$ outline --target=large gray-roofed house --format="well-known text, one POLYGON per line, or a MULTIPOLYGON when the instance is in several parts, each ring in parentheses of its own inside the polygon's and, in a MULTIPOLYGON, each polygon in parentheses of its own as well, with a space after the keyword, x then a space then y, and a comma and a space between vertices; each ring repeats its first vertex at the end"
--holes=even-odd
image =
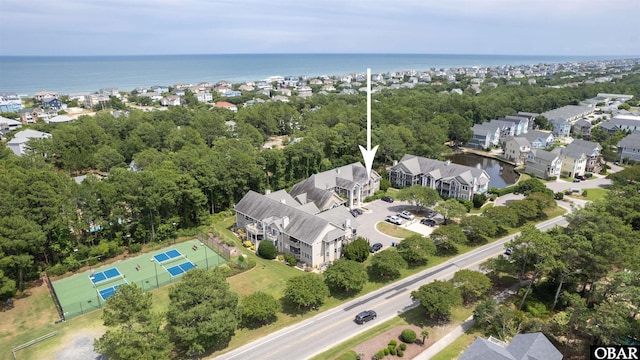
POLYGON ((640 131, 635 131, 618 142, 617 147, 620 161, 627 162, 630 160, 640 162, 640 131))
POLYGON ((308 205, 302 205, 290 197, 280 194, 273 196, 260 194, 250 190, 235 206, 236 216, 236 228, 245 230, 248 240, 257 245, 262 241, 269 241, 273 243, 280 253, 291 254, 301 262, 314 267, 337 260, 341 257, 342 246, 356 236, 358 223, 345 206, 341 206, 318 214, 307 213, 308 205))
POLYGON ((347 198, 347 206, 351 209, 361 206, 365 197, 372 196, 380 187, 380 175, 372 169, 370 176, 367 176, 365 168, 360 162, 354 163, 313 175, 306 179, 294 185, 291 189, 289 193, 301 203, 313 202, 322 211, 336 207, 346 203, 340 196, 347 198))
POLYGON ((391 183, 396 186, 403 187, 407 187, 417 185, 428 187, 437 190, 442 196, 471 200, 476 193, 483 193, 488 190, 489 176, 485 170, 467 166, 452 163, 448 161, 445 162, 407 154, 402 158, 400 162, 392 167, 389 171, 389 178, 391 183))
POLYGON ((537 332, 536 333, 520 334, 516 335, 508 345, 505 344, 492 338, 486 339, 478 337, 457 360, 557 360, 562 360, 563 356, 547 338, 544 334, 537 332))
POLYGON ((563 169, 565 160, 570 157, 573 158, 578 158, 582 155, 586 156, 585 172, 598 173, 602 167, 602 162, 600 157, 602 148, 600 144, 594 142, 578 139, 576 139, 566 146, 561 153, 564 157, 563 162, 563 169))

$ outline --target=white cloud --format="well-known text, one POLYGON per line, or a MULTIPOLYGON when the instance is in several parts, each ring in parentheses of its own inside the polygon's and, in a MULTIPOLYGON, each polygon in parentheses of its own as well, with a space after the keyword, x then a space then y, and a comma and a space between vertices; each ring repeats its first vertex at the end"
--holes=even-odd
POLYGON ((1 0, 0 9, 0 54, 67 54, 70 50, 77 54, 109 54, 154 53, 362 52, 548 54, 632 54, 640 52, 640 41, 635 23, 640 16, 640 3, 636 0, 484 0, 403 0, 392 2, 377 0, 304 0, 212 0, 115 0, 104 2, 89 0, 63 0, 49 1, 1 0))

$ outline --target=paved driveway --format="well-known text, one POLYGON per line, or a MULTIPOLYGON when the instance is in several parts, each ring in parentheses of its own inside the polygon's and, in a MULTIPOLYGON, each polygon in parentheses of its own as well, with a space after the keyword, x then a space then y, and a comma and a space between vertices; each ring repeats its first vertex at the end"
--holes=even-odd
MULTIPOLYGON (((395 215, 404 210, 412 210, 416 207, 405 201, 395 201, 392 203, 388 203, 381 200, 377 200, 364 204, 365 211, 363 215, 358 216, 357 220, 359 224, 358 231, 358 235, 369 239, 371 244, 379 242, 383 244, 383 248, 391 246, 392 242, 399 242, 401 239, 391 237, 380 232, 376 228, 376 223, 385 221, 386 217, 390 215, 395 215)), ((403 220, 401 227, 406 227, 411 230, 426 235, 430 234, 433 228, 423 225, 419 223, 419 217, 412 221, 403 220)))
POLYGON ((578 189, 606 187, 610 186, 612 183, 612 181, 600 175, 594 175, 593 178, 582 181, 576 183, 562 179, 551 181, 546 184, 547 187, 555 192, 563 191, 571 189, 578 189))

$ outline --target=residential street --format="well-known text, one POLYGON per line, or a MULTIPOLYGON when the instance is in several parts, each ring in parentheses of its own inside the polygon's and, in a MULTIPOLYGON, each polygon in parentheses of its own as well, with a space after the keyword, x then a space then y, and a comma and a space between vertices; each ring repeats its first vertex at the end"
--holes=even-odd
MULTIPOLYGON (((307 359, 367 330, 376 325, 390 319, 399 313, 414 305, 410 297, 410 293, 421 286, 437 279, 444 280, 451 278, 456 271, 466 268, 473 268, 489 258, 503 254, 504 244, 518 234, 514 234, 476 249, 469 253, 463 254, 433 268, 428 269, 410 277, 391 284, 374 292, 350 301, 337 307, 321 313, 309 319, 269 335, 228 353, 218 356, 217 359, 307 359), (358 312, 374 309, 378 314, 377 319, 362 325, 355 324, 353 318, 358 312)), ((557 225, 565 227, 567 223, 564 217, 557 217, 539 224, 538 228, 545 230, 557 225)))

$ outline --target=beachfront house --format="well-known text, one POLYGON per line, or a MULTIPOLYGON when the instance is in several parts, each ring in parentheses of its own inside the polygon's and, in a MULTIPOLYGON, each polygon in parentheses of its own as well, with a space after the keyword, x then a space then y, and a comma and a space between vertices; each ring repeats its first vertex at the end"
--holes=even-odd
POLYGON ((640 131, 635 131, 628 135, 618 142, 617 146, 618 152, 619 161, 626 163, 636 162, 640 162, 640 131))
POLYGON ((244 229, 247 240, 258 246, 261 241, 269 241, 275 245, 279 253, 291 254, 303 265, 318 268, 337 260, 342 256, 342 247, 357 237, 358 222, 345 206, 339 206, 322 212, 311 202, 302 204, 283 190, 263 195, 250 190, 234 207, 236 214, 236 229, 244 229))
POLYGON ((472 200, 474 194, 479 194, 484 193, 488 190, 489 176, 485 170, 467 166, 452 163, 449 161, 441 161, 407 154, 396 164, 389 171, 389 180, 393 186, 402 187, 407 187, 418 185, 435 189, 441 196, 468 200, 472 200))
POLYGON ((368 177, 365 168, 360 162, 354 163, 313 175, 306 179, 294 185, 289 192, 300 203, 305 204, 312 201, 321 211, 327 210, 339 206, 344 205, 351 209, 362 207, 365 198, 371 196, 380 189, 380 184, 381 176, 373 169, 368 177))
POLYGON ((211 93, 207 91, 203 91, 196 94, 195 93, 195 98, 200 102, 204 102, 206 103, 211 102, 213 101, 213 97, 211 93))
POLYGON ((228 102, 220 101, 221 102, 216 102, 214 105, 215 107, 222 108, 230 110, 234 112, 237 112, 238 110, 237 106, 234 104, 228 102))
POLYGON ((19 112, 23 107, 22 102, 20 98, 17 94, 11 93, 0 93, 0 113, 9 112, 19 112))

